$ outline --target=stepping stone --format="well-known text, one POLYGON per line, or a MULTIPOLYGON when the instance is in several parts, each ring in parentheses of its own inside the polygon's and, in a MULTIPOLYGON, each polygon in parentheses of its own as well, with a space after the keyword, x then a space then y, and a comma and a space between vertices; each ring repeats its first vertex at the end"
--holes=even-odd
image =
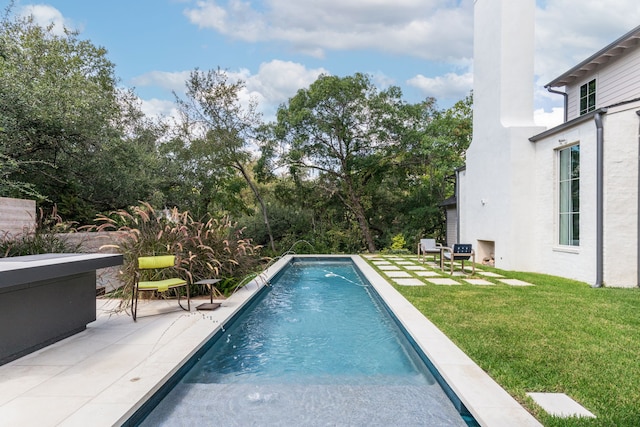
POLYGON ((400 267, 392 265, 383 265, 379 266, 379 269, 383 271, 389 271, 400 270, 400 267))
POLYGON ((426 268, 422 266, 418 265, 408 265, 404 267, 408 270, 415 271, 427 270, 426 269, 426 268))
POLYGON ((528 395, 549 414, 554 416, 563 418, 574 417, 579 417, 596 418, 594 414, 589 411, 564 393, 535 393, 531 392, 526 394, 528 395))
POLYGON ((484 272, 479 272, 479 274, 484 276, 491 277, 499 278, 500 277, 505 277, 496 273, 490 272, 486 272, 482 271, 484 272))
POLYGON ((442 275, 437 272, 433 271, 416 271, 415 274, 422 277, 429 277, 440 276, 442 275))
POLYGON ((440 268, 440 264, 435 262, 427 262, 426 264, 429 266, 436 268, 440 268))
POLYGON ((411 277, 411 276, 408 272, 402 271, 389 271, 384 273, 389 277, 411 277))
POLYGON ((427 282, 437 285, 460 285, 461 283, 455 280, 448 278, 430 278, 425 280, 429 281, 427 282))
POLYGON ((403 279, 399 278, 401 279, 396 279, 393 281, 399 285, 406 286, 425 286, 425 283, 418 279, 414 278, 409 278, 403 279))
POLYGON ((523 281, 516 279, 499 279, 497 280, 501 282, 511 286, 534 286, 533 284, 523 281))
POLYGON ((488 281, 483 279, 462 279, 466 282, 472 285, 494 285, 494 283, 488 281))
POLYGON ((391 265, 391 262, 389 261, 373 261, 371 262, 375 265, 391 265))
POLYGON ((411 261, 398 261, 397 264, 400 265, 413 265, 415 264, 411 261))

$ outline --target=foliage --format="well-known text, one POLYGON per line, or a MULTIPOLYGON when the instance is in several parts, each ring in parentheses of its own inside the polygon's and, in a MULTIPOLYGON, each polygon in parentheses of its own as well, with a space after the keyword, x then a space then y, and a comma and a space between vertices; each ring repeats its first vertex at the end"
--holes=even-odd
POLYGON ((186 100, 177 98, 177 104, 183 120, 182 130, 190 143, 191 158, 201 167, 205 165, 209 171, 224 168, 231 169, 239 174, 252 191, 260 207, 267 232, 271 249, 275 252, 275 245, 271 231, 267 210, 259 190, 251 175, 249 166, 252 156, 250 149, 258 128, 262 125, 260 114, 256 111, 257 104, 252 99, 245 107, 239 98, 244 87, 244 81, 230 82, 227 73, 219 69, 205 72, 195 69, 190 75, 186 83, 186 100))
POLYGON ((0 257, 7 257, 53 253, 74 253, 81 252, 81 245, 70 244, 63 234, 75 231, 73 223, 65 222, 53 207, 54 209, 51 213, 47 214, 40 208, 36 223, 36 227, 31 230, 24 230, 24 232, 14 236, 7 233, 0 237, 0 257))
POLYGON ((397 145, 401 130, 401 90, 396 86, 379 92, 368 76, 356 72, 355 76, 341 77, 322 75, 307 89, 302 89, 284 106, 278 110, 275 137, 288 147, 285 159, 291 170, 297 174, 313 170, 319 175, 314 181, 315 187, 324 192, 338 197, 357 222, 367 250, 374 252, 376 248, 370 222, 366 213, 367 208, 371 206, 371 193, 389 167, 388 154, 397 145))
POLYGON ((190 283, 207 278, 223 278, 220 290, 224 292, 237 285, 242 278, 253 271, 260 265, 259 246, 253 244, 250 239, 242 237, 243 230, 226 217, 218 219, 210 218, 205 222, 194 220, 187 211, 181 212, 176 209, 155 210, 149 203, 143 203, 128 210, 120 210, 107 215, 98 216, 94 229, 98 231, 117 230, 126 234, 117 247, 124 257, 124 266, 122 270, 124 286, 124 295, 131 295, 137 258, 143 256, 174 254, 177 258, 175 271, 167 270, 167 273, 178 274, 190 283))
POLYGON ((393 250, 400 250, 405 249, 406 245, 406 241, 403 234, 398 234, 394 236, 393 235, 391 247, 389 247, 393 250))
POLYGON ((108 59, 106 50, 78 37, 77 33, 66 31, 61 36, 55 33, 52 26, 45 28, 36 25, 31 17, 10 19, 8 9, 0 24, 0 171, 0 194, 12 197, 28 196, 36 198, 50 209, 55 204, 66 219, 89 222, 97 212, 126 206, 149 196, 159 174, 155 146, 155 135, 149 140, 148 135, 157 133, 156 125, 145 119, 133 93, 118 88, 114 64, 108 59))

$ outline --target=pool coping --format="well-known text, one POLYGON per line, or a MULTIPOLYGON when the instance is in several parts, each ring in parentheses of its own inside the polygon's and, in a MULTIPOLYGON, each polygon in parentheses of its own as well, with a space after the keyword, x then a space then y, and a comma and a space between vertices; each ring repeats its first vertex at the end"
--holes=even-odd
POLYGON ((0 367, 0 418, 9 425, 34 426, 99 426, 126 425, 133 414, 195 354, 285 266, 294 258, 350 258, 361 271, 463 403, 482 426, 541 426, 535 419, 398 292, 359 255, 288 255, 281 258, 257 277, 224 301, 219 309, 208 312, 185 312, 176 307, 176 301, 142 301, 138 321, 134 323, 128 313, 114 311, 117 300, 99 300, 97 320, 89 324, 85 331, 6 364, 0 367))

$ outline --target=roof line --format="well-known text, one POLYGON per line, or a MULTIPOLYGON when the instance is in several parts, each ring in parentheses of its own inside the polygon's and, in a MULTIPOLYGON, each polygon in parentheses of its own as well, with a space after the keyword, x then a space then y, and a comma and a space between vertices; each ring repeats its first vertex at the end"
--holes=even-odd
MULTIPOLYGON (((575 77, 576 78, 580 76, 573 76, 575 73, 594 61, 598 58, 618 47, 626 47, 619 45, 623 42, 635 38, 640 38, 640 25, 639 25, 605 47, 561 75, 545 85, 545 88, 566 86, 570 78, 575 77), (633 37, 636 35, 637 33, 637 37, 633 37)), ((618 56, 620 53, 608 55, 611 56, 618 56)))

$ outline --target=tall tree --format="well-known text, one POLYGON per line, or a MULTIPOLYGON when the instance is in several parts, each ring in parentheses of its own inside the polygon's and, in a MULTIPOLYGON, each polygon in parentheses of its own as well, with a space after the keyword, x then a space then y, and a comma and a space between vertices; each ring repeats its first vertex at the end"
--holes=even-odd
POLYGON ((118 89, 113 64, 107 57, 106 50, 78 37, 76 33, 68 31, 61 35, 54 32, 52 27, 43 28, 35 24, 32 18, 11 17, 8 9, 0 23, 0 167, 0 189, 5 196, 39 195, 50 203, 55 203, 66 219, 85 220, 92 219, 97 210, 118 208, 117 203, 133 202, 145 197, 151 185, 147 182, 141 187, 139 170, 149 170, 145 162, 150 152, 147 141, 142 142, 137 135, 128 132, 124 122, 131 120, 141 120, 141 114, 131 107, 132 93, 118 89))
POLYGON ((241 95, 246 83, 240 80, 232 82, 226 72, 220 69, 203 71, 197 69, 192 71, 186 83, 186 100, 176 96, 177 104, 182 115, 184 132, 190 139, 192 153, 213 167, 221 167, 230 168, 239 173, 251 190, 261 208, 264 223, 268 233, 271 248, 275 253, 275 244, 271 230, 267 209, 258 187, 252 176, 250 165, 253 159, 252 150, 258 128, 263 124, 254 99, 243 105, 241 95))
POLYGON ((352 76, 342 77, 322 75, 307 89, 302 89, 278 110, 276 136, 287 148, 286 160, 291 167, 315 171, 316 183, 340 198, 347 209, 355 218, 368 251, 375 252, 376 246, 369 219, 366 212, 371 202, 372 183, 381 176, 390 165, 387 155, 392 148, 398 145, 402 130, 402 95, 399 87, 391 87, 382 91, 378 90, 367 75, 358 73, 352 76))

